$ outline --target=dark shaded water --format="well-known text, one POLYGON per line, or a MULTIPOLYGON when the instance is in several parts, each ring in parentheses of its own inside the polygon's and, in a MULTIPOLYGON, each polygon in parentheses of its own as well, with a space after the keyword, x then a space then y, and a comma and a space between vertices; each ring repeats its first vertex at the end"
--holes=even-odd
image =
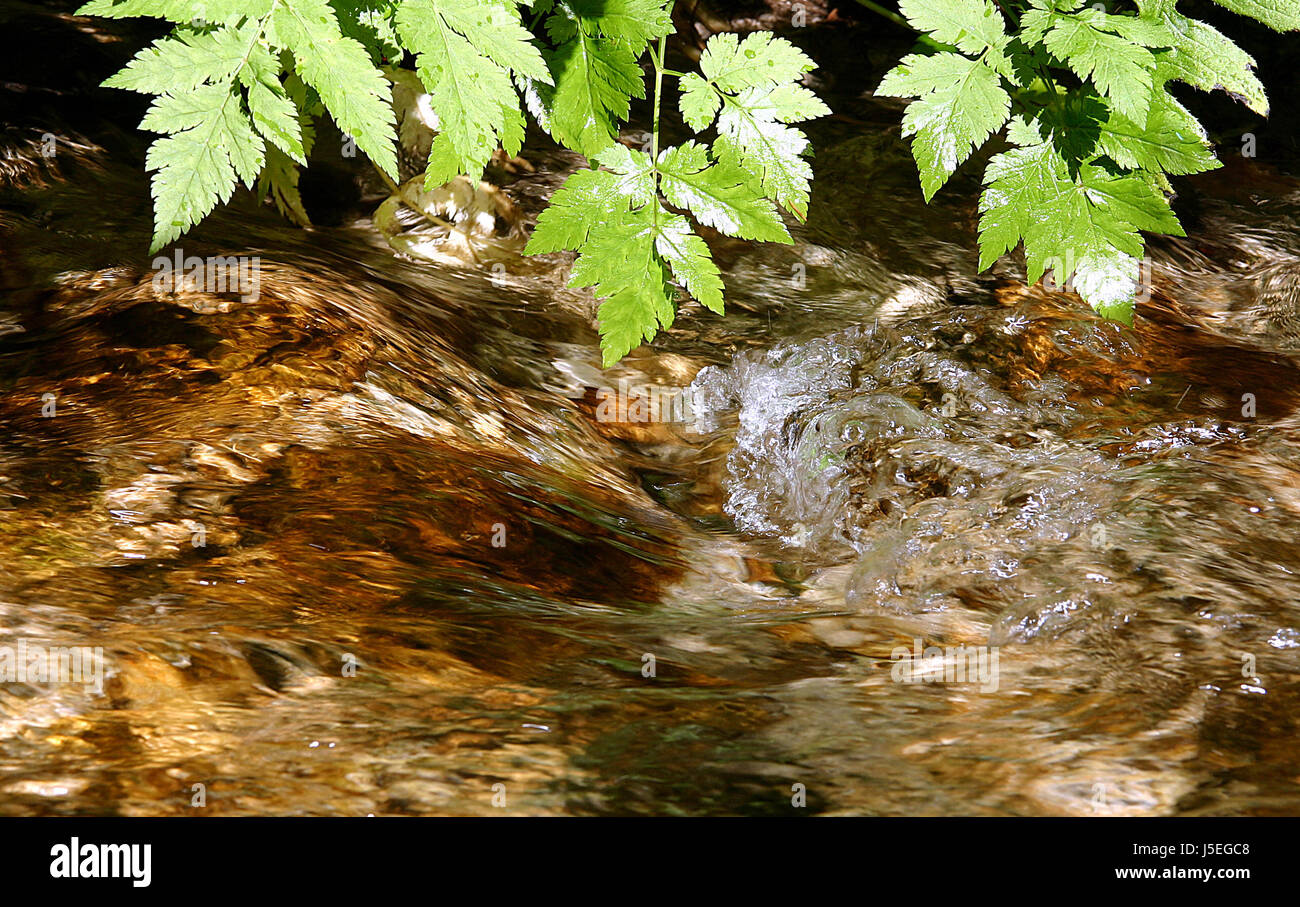
MULTIPOLYGON (((792 248, 718 244, 733 311, 724 321, 690 307, 662 341, 602 373, 585 297, 562 288, 563 260, 508 261, 504 271, 398 261, 367 220, 299 232, 245 206, 222 214, 181 245, 187 254, 259 257, 258 296, 159 289, 145 254, 150 209, 137 158, 113 150, 113 135, 66 142, 53 162, 38 156, 34 105, 6 134, 8 181, 0 213, 0 646, 102 646, 106 669, 102 693, 78 684, 0 683, 0 814, 169 814, 1274 814, 1300 811, 1300 420, 1300 186, 1255 167, 1198 182, 1191 240, 1155 247, 1155 294, 1133 330, 1093 318, 1074 298, 1025 289, 1013 262, 974 274, 972 192, 950 192, 927 208, 896 138, 821 136, 813 217, 792 248), (694 387, 699 425, 600 422, 598 389, 629 383, 694 387), (997 675, 946 683, 943 666, 893 657, 916 641, 997 654, 997 675)), ((571 163, 539 152, 510 194, 529 212, 571 163)))

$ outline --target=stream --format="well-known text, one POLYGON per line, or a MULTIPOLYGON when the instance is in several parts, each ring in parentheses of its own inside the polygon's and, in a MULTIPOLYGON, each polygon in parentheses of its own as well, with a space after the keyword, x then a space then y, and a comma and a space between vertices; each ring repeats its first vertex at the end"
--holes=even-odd
MULTIPOLYGON (((147 251, 152 214, 135 118, 100 109, 78 114, 64 76, 25 72, 0 137, 0 645, 102 649, 102 683, 0 682, 0 815, 1268 815, 1300 812, 1300 181, 1240 158, 1189 187, 1188 240, 1152 240, 1150 294, 1132 328, 1097 318, 1074 296, 1027 285, 1016 257, 976 273, 976 177, 964 177, 926 206, 888 108, 841 97, 839 119, 816 127, 814 201, 791 247, 710 238, 727 282, 728 316, 684 305, 671 332, 602 370, 589 295, 563 287, 568 261, 560 255, 453 264, 398 258, 368 217, 378 199, 303 231, 243 196, 178 243, 186 255, 257 260, 256 292, 163 285, 147 251), (649 421, 608 401, 639 389, 681 395, 690 405, 649 421), (60 136, 54 158, 40 152, 45 132, 60 136)), ((532 141, 502 185, 526 222, 578 161, 532 141)), ((86 37, 86 69, 108 73, 96 50, 86 37)), ((67 25, 34 13, 34 30, 67 25)))

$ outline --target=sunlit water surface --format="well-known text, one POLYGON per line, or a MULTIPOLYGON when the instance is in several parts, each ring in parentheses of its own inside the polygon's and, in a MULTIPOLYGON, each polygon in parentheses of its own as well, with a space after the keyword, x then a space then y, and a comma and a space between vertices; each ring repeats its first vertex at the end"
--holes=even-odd
MULTIPOLYGON (((7 814, 1274 814, 1300 811, 1300 312, 1300 187, 1250 170, 1207 180, 1190 240, 1154 246, 1156 292, 1133 329, 1094 318, 1074 297, 1026 289, 1013 261, 976 275, 970 191, 922 205, 897 139, 833 137, 819 148, 813 216, 790 248, 717 244, 731 296, 726 320, 687 306, 671 334, 602 372, 586 297, 561 288, 564 260, 511 261, 505 271, 398 261, 367 221, 303 232, 242 208, 215 218, 184 252, 260 258, 259 296, 159 290, 146 254, 150 210, 136 161, 70 148, 56 168, 26 153, 0 208, 0 645, 102 646, 106 669, 102 692, 78 684, 0 683, 0 812, 7 814), (698 422, 631 424, 598 420, 600 389, 620 382, 692 388, 698 422), (961 680, 896 652, 971 645, 997 673, 961 680), (1269 179, 1266 193, 1232 187, 1269 179)), ((543 155, 512 192, 541 199, 571 162, 543 155)))

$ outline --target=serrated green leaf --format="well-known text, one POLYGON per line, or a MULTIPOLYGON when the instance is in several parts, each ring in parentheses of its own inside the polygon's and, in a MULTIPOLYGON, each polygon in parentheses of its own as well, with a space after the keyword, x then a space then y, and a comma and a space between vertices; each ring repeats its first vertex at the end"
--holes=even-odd
POLYGON ((540 213, 534 231, 525 248, 525 254, 531 254, 580 249, 594 228, 618 215, 620 207, 626 208, 626 201, 617 188, 618 177, 611 172, 593 169, 577 170, 567 178, 563 186, 554 193, 547 208, 540 213))
POLYGON ((814 119, 831 114, 830 110, 822 100, 809 90, 797 84, 787 83, 765 88, 748 89, 741 93, 745 98, 744 104, 753 115, 785 123, 791 123, 814 119))
POLYGON ((1026 146, 1048 141, 1066 161, 1072 171, 1078 164, 1092 160, 1102 153, 1100 142, 1102 121, 1114 114, 1101 97, 1086 88, 1067 93, 1061 100, 1040 110, 1027 131, 1022 131, 1022 118, 1012 118, 1007 138, 1015 144, 1026 146))
POLYGON ((999 75, 981 62, 953 53, 946 52, 928 56, 910 55, 885 77, 876 94, 907 96, 920 95, 908 107, 903 121, 904 135, 913 137, 912 147, 926 200, 930 200, 971 152, 1005 124, 1010 114, 1010 97, 1002 86, 999 75))
POLYGON ((980 201, 981 269, 988 266, 997 256, 1024 240, 1030 282, 1039 280, 1050 259, 1076 259, 1100 246, 1109 246, 1132 256, 1141 255, 1142 244, 1134 226, 1119 224, 1088 197, 1087 188, 1070 175, 1065 162, 1050 145, 1044 144, 997 154, 990 160, 985 176, 986 187, 980 201))
POLYGON ((172 241, 221 203, 229 200, 238 179, 251 188, 265 163, 265 143, 244 111, 240 83, 256 84, 256 78, 274 78, 275 66, 268 67, 269 54, 262 45, 265 22, 248 20, 235 27, 221 25, 204 34, 180 28, 175 38, 162 40, 140 54, 107 84, 156 95, 141 123, 142 128, 165 135, 150 146, 145 167, 154 174, 151 183, 155 212, 155 227, 151 252, 172 241))
POLYGON ((292 100, 287 97, 281 84, 277 81, 269 83, 257 82, 249 87, 247 95, 248 108, 254 126, 261 135, 299 164, 306 164, 306 157, 298 111, 292 100))
MULTIPOLYGON (((539 50, 532 42, 532 36, 520 21, 517 7, 506 0, 415 0, 427 13, 432 13, 441 18, 443 24, 465 37, 474 49, 501 68, 544 83, 549 80, 550 74, 539 50)), ((404 0, 402 7, 409 5, 413 0, 404 0)))
POLYGON ((696 300, 718 315, 724 314, 723 285, 720 274, 703 239, 694 233, 685 218, 660 210, 655 236, 655 250, 668 266, 674 276, 696 300))
POLYGON ((814 62, 790 42, 766 32, 754 32, 740 39, 735 34, 725 33, 713 35, 709 40, 700 58, 699 65, 703 76, 724 92, 738 92, 750 88, 758 88, 796 81, 805 73, 815 68, 814 62))
MULTIPOLYGON (((986 270, 1003 254, 1017 247, 1034 224, 1036 207, 1051 202, 1065 190, 1066 177, 1057 168, 1058 154, 1045 142, 1010 150, 994 156, 986 167, 984 181, 986 186, 980 201, 981 218, 979 226, 980 270, 986 270)), ((1043 210, 1043 217, 1049 216, 1049 211, 1043 210)))
POLYGON ((784 124, 826 115, 830 110, 811 92, 796 83, 804 73, 814 68, 812 61, 793 44, 766 32, 754 32, 743 38, 724 33, 711 36, 699 61, 703 76, 689 75, 682 79, 680 104, 684 119, 698 132, 717 119, 718 139, 714 146, 718 162, 727 164, 728 179, 742 172, 756 193, 791 211, 799 219, 806 217, 812 167, 801 157, 809 145, 803 133, 784 124))
POLYGON ((256 132, 248 117, 237 104, 229 104, 222 111, 226 148, 236 173, 247 188, 252 188, 265 162, 265 142, 256 132))
POLYGON ((1156 60, 1151 50, 1135 42, 1132 38, 1118 33, 1114 20, 1125 19, 1089 8, 1076 13, 1055 16, 1042 38, 1043 45, 1081 78, 1090 79, 1120 113, 1139 122, 1145 117, 1152 87, 1152 74, 1156 60))
MULTIPOLYGON (((218 204, 229 200, 236 184, 236 172, 229 149, 236 147, 247 148, 247 143, 231 130, 232 116, 227 115, 226 108, 237 109, 238 102, 227 86, 222 99, 220 86, 207 86, 201 97, 211 99, 212 105, 194 125, 158 139, 151 145, 146 158, 146 170, 153 172, 152 187, 155 204, 155 230, 150 252, 154 252, 177 238, 204 217, 218 204)), ((174 123, 184 123, 185 112, 176 112, 174 123)), ((245 155, 240 151, 241 176, 246 170, 245 155)), ((166 112, 158 114, 156 121, 162 125, 166 112)), ((196 92, 186 97, 193 102, 196 92)))
POLYGON ((1047 143, 1007 151, 992 158, 985 174, 986 187, 980 202, 981 270, 987 267, 1002 254, 1023 240, 1029 280, 1036 283, 1048 267, 1056 271, 1061 282, 1072 277, 1074 289, 1095 308, 1112 314, 1130 311, 1137 285, 1139 259, 1144 248, 1139 228, 1182 233, 1163 195, 1138 175, 1112 173, 1088 164, 1072 176, 1065 160, 1047 143))
POLYGON ((146 17, 159 18, 183 25, 189 25, 196 19, 196 5, 203 15, 197 17, 205 22, 216 24, 236 24, 243 19, 257 19, 265 15, 271 8, 273 0, 204 0, 200 5, 190 0, 92 0, 77 10, 77 15, 110 18, 146 17))
POLYGON ((1221 167, 1201 125, 1186 109, 1162 87, 1153 91, 1147 115, 1140 125, 1116 112, 1111 112, 1101 119, 1099 137, 1100 148, 1118 164, 1125 167, 1161 171, 1175 175, 1193 174, 1221 167))
POLYGON ((1005 31, 1005 20, 990 0, 900 0, 899 7, 901 13, 918 30, 932 34, 935 39, 971 54, 979 54, 990 48, 1000 52, 1005 48, 1009 39, 1005 31))
MULTIPOLYGON (((655 258, 652 265, 643 270, 644 283, 627 287, 604 299, 598 310, 598 319, 603 365, 608 368, 645 341, 652 340, 659 327, 661 313, 672 308, 670 292, 662 266, 655 258)), ((672 325, 670 316, 665 326, 672 325)))
MULTIPOLYGON (((263 32, 250 44, 245 64, 238 72, 236 78, 246 89, 260 82, 269 86, 279 85, 283 67, 277 55, 273 54, 269 44, 269 37, 263 32)), ((241 26, 241 30, 257 31, 262 23, 251 21, 241 26)), ((264 24, 269 27, 269 19, 264 24)))
POLYGON ((603 302, 598 313, 602 349, 606 366, 611 365, 644 340, 651 340, 659 328, 671 326, 675 309, 667 286, 665 268, 654 246, 659 233, 654 222, 657 205, 650 205, 638 211, 621 213, 590 234, 572 268, 569 284, 576 287, 589 286, 603 302))
POLYGON ((1282 32, 1300 29, 1300 0, 1214 0, 1221 6, 1238 13, 1252 18, 1263 23, 1276 31, 1282 32))
POLYGON ((548 18, 547 31, 552 41, 561 42, 573 39, 579 30, 591 36, 598 36, 624 42, 633 49, 640 49, 653 40, 671 33, 673 26, 663 0, 563 0, 555 5, 555 12, 548 18))
POLYGON ((1126 38, 1134 43, 1147 48, 1167 48, 1173 45, 1175 37, 1166 23, 1158 19, 1125 15, 1108 14, 1094 8, 1090 11, 1100 27, 1126 38))
POLYGON ((517 19, 517 10, 494 1, 477 8, 471 0, 403 0, 396 17, 399 35, 417 54, 417 72, 430 94, 430 103, 438 117, 440 130, 432 145, 426 176, 426 186, 442 185, 461 173, 478 177, 499 145, 517 149, 523 134, 523 118, 510 73, 544 84, 551 79, 539 54, 517 19), (465 32, 476 36, 472 42, 465 32))
POLYGON ((575 37, 545 55, 555 84, 553 91, 541 91, 551 134, 562 143, 588 157, 613 144, 618 133, 618 123, 628 117, 631 98, 645 97, 643 74, 633 51, 625 44, 579 32, 575 37))
POLYGON ((635 151, 619 143, 615 143, 592 158, 611 170, 617 178, 614 185, 614 191, 626 197, 631 207, 638 208, 656 199, 656 188, 654 163, 649 154, 641 151, 635 151))
POLYGON ((1076 180, 1086 198, 1094 207, 1105 209, 1108 215, 1140 230, 1180 236, 1186 235, 1174 214, 1165 195, 1140 176, 1135 174, 1114 173, 1094 165, 1084 165, 1079 170, 1076 180))
POLYGON ((604 300, 598 311, 602 348, 607 366, 674 321, 675 306, 667 279, 669 270, 691 295, 712 311, 723 312, 722 279, 704 241, 694 233, 684 217, 664 210, 657 200, 629 211, 625 195, 616 189, 617 174, 580 171, 571 176, 557 210, 554 205, 540 219, 528 252, 577 247, 579 254, 572 267, 569 286, 591 287, 597 298, 604 300), (610 197, 620 200, 611 205, 610 197))
POLYGON ((366 48, 376 67, 400 61, 404 52, 393 21, 398 0, 328 0, 335 10, 343 34, 358 41, 366 48))
POLYGON ((919 97, 934 90, 939 85, 959 78, 969 71, 969 67, 974 61, 955 53, 941 53, 933 55, 910 54, 902 58, 898 64, 886 74, 875 91, 876 95, 892 97, 919 97))
POLYGON ((176 96, 165 94, 153 99, 140 124, 140 128, 157 133, 174 133, 201 125, 210 117, 219 116, 226 103, 234 102, 233 87, 230 83, 211 85, 204 85, 176 96))
POLYGON ((718 119, 719 138, 715 144, 718 159, 749 174, 763 195, 803 220, 806 216, 812 170, 807 161, 801 156, 808 146, 807 138, 798 130, 781 123, 766 113, 755 114, 749 104, 761 105, 765 95, 762 89, 750 88, 734 98, 727 96, 718 119))
POLYGON ((1053 28, 1059 19, 1078 7, 1079 3, 1064 5, 1055 4, 1049 0, 1030 0, 1032 6, 1021 13, 1019 38, 1026 46, 1031 47, 1042 43, 1047 32, 1053 28))
POLYGON ((247 35, 232 27, 223 26, 206 33, 180 28, 141 51, 121 70, 103 82, 103 86, 157 95, 166 93, 177 94, 192 90, 205 82, 220 82, 232 80, 245 64, 249 51, 247 35))
POLYGON ((681 79, 679 83, 680 92, 679 109, 685 122, 697 133, 707 128, 714 120, 722 104, 722 98, 709 82, 697 74, 691 73, 681 79))
POLYGON ((746 174, 729 163, 711 163, 704 147, 693 141, 661 152, 658 168, 660 175, 660 188, 670 204, 689 210, 699 222, 728 235, 759 241, 791 242, 790 236, 771 201, 755 193, 746 174))
POLYGON ((1202 22, 1180 15, 1175 8, 1175 0, 1139 0, 1138 4, 1144 15, 1164 21, 1174 40, 1169 49, 1159 52, 1157 57, 1169 77, 1206 91, 1223 90, 1238 98, 1256 113, 1266 117, 1269 110, 1265 89, 1255 73, 1255 59, 1216 29, 1202 22))
POLYGON ((389 83, 372 63, 369 54, 359 42, 342 34, 333 10, 325 0, 293 0, 292 4, 277 2, 272 13, 272 21, 278 40, 291 49, 297 73, 307 85, 316 90, 341 130, 354 138, 357 146, 390 178, 397 179, 395 120, 389 83))
POLYGON ((569 285, 576 287, 592 287, 598 297, 607 298, 643 282, 651 265, 657 265, 654 249, 655 231, 649 206, 639 211, 625 211, 612 217, 597 230, 591 231, 571 269, 569 285), (621 266, 624 260, 632 264, 628 267, 621 266))
POLYGON ((299 189, 300 170, 297 164, 273 145, 267 147, 267 156, 266 163, 260 175, 257 188, 259 200, 271 199, 282 216, 301 226, 309 226, 311 221, 303 205, 299 189))

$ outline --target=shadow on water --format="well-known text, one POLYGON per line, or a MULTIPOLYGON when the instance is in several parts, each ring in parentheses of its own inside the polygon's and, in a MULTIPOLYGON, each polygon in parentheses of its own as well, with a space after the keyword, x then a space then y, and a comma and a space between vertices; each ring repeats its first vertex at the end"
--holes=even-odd
MULTIPOLYGON (((242 200, 181 242, 186 255, 259 258, 256 295, 161 286, 146 254, 150 212, 135 139, 76 109, 85 96, 59 83, 67 103, 21 98, 5 133, 0 218, 0 646, 102 646, 105 686, 10 682, 0 685, 0 812, 7 814, 532 814, 679 813, 1057 814, 1292 813, 1297 810, 1300 581, 1296 326, 1299 188, 1280 175, 1246 169, 1199 183, 1193 238, 1155 246, 1155 294, 1133 329, 1094 319, 1074 298, 1026 288, 1015 260, 975 273, 973 193, 953 191, 924 207, 895 134, 821 137, 813 217, 790 248, 718 243, 734 311, 725 321, 687 307, 670 335, 602 372, 586 299, 559 287, 564 261, 511 262, 508 275, 395 260, 365 218, 300 232, 242 200), (698 425, 598 421, 597 391, 620 381, 694 387, 698 425), (943 661, 897 658, 917 642, 948 649, 943 661), (38 155, 45 130, 67 137, 54 160, 38 155), (1241 184, 1268 184, 1267 202, 1243 203, 1241 184)), ((537 170, 510 188, 527 209, 573 162, 536 151, 537 170)))

